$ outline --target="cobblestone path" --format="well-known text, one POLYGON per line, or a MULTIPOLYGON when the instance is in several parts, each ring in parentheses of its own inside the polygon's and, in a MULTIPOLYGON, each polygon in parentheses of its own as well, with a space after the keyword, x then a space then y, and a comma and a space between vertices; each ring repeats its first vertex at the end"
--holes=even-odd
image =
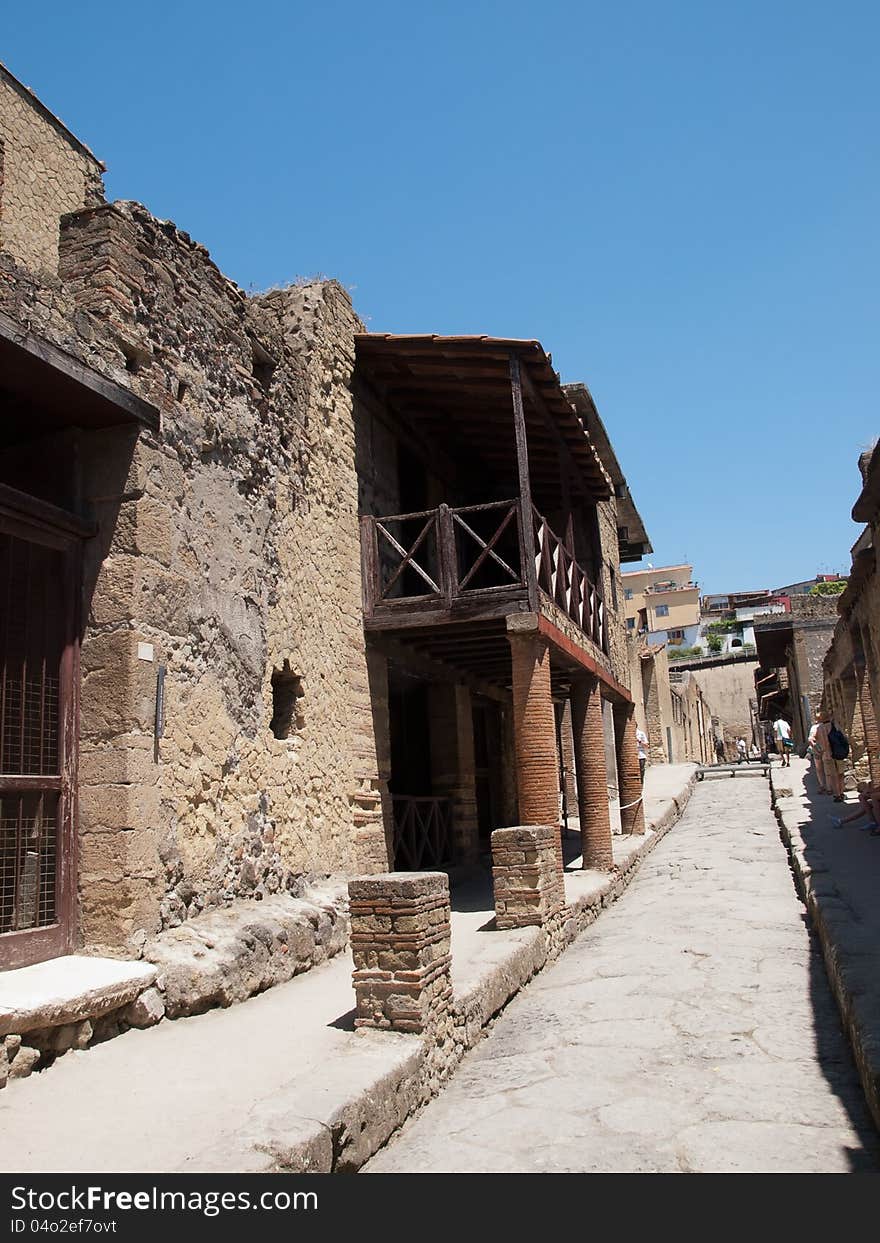
POLYGON ((811 943, 762 778, 709 780, 697 788, 683 819, 646 862, 630 888, 563 956, 510 1004, 485 1040, 465 1059, 448 1087, 365 1167, 365 1171, 855 1171, 880 1169, 880 1150, 819 955, 811 943))

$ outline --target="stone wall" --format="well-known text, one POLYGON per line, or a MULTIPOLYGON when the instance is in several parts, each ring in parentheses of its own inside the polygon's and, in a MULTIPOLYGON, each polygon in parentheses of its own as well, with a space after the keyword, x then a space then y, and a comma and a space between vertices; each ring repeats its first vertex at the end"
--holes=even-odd
POLYGON ((750 701, 755 699, 755 672, 758 667, 758 660, 734 658, 728 661, 698 662, 674 662, 674 668, 684 667, 693 674, 711 708, 713 715, 718 718, 720 731, 723 735, 728 754, 732 754, 736 738, 743 737, 748 743, 752 736, 752 720, 750 701))
POLYGON ((302 875, 374 870, 388 866, 360 609, 360 559, 351 382, 354 333, 360 326, 346 293, 335 282, 319 282, 250 299, 215 267, 204 248, 136 203, 121 203, 80 210, 61 221, 59 280, 39 277, 5 255, 0 292, 3 307, 96 369, 158 405, 163 420, 160 435, 114 430, 79 434, 83 500, 99 522, 99 534, 86 547, 82 665, 79 859, 82 941, 89 949, 122 952, 210 906, 285 890, 302 875), (165 666, 165 736, 154 741, 158 670, 165 666))
POLYGON ((103 199, 102 179, 103 166, 10 74, 0 66, 0 247, 23 265, 37 272, 54 273, 57 267, 59 218, 63 214, 103 199))
POLYGON ((611 669, 617 681, 626 687, 630 688, 630 666, 627 639, 623 582, 621 578, 617 529, 618 524, 616 500, 613 496, 608 500, 597 505, 597 516, 602 562, 601 589, 605 604, 605 621, 608 638, 609 658, 611 669))

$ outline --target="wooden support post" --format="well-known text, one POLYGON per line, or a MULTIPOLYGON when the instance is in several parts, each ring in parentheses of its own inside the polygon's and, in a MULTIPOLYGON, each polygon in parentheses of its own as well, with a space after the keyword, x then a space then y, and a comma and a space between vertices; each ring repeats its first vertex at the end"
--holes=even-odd
POLYGON ((530 608, 535 612, 538 608, 538 594, 535 555, 533 508, 531 495, 526 427, 522 393, 522 378, 519 358, 515 352, 510 352, 510 370, 519 488, 519 500, 521 523, 521 552, 530 608))

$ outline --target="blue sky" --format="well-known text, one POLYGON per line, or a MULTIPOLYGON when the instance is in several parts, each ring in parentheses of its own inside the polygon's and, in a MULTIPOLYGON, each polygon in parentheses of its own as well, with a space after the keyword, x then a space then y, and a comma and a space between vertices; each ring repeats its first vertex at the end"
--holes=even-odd
POLYGON ((872 2, 650 3, 383 3, 156 3, 149 7, 83 1, 76 5, 30 3, 3 32, 0 56, 108 165, 108 195, 136 199, 191 233, 244 289, 262 289, 303 275, 330 274, 350 288, 358 310, 373 330, 540 337, 564 379, 589 383, 654 543, 654 565, 689 560, 706 592, 771 586, 846 566, 858 529, 848 515, 859 488, 856 455, 878 435, 880 293, 880 105, 880 5, 872 2))

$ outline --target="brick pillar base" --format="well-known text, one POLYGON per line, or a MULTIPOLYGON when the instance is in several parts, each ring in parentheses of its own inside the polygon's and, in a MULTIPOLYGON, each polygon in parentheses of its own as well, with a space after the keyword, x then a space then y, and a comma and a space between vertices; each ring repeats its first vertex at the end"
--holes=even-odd
POLYGON ((556 744, 555 712, 551 693, 550 656, 546 642, 533 632, 508 633, 512 651, 512 691, 518 803, 518 819, 522 825, 556 826, 557 867, 561 886, 564 868, 558 806, 559 774, 556 744))
POLYGON ((614 704, 615 737, 617 752, 622 832, 633 834, 643 834, 645 830, 644 812, 642 797, 642 783, 640 778, 635 728, 634 708, 632 704, 614 704))
POLYGON ((493 830, 491 837, 494 897, 497 928, 502 929, 529 926, 542 926, 564 906, 564 892, 561 887, 557 863, 558 830, 552 826, 517 826, 493 830))
POLYGON ((609 806, 602 705, 598 679, 585 677, 574 680, 571 690, 572 720, 575 760, 577 771, 578 803, 582 848, 583 867, 610 870, 613 865, 612 839, 609 806))
POLYGON ((448 879, 444 873, 392 873, 353 879, 349 882, 352 950, 355 968, 353 978, 356 1001, 355 1026, 419 1033, 438 1029, 449 1014, 452 992, 450 974, 450 905, 448 879))

